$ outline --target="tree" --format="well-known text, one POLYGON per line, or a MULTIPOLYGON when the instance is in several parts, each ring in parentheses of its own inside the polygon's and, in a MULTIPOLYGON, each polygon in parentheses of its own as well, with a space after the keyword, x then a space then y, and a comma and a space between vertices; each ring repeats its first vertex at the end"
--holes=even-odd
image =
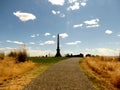
POLYGON ((83 59, 84 55, 85 54, 80 53, 80 57, 82 57, 83 59))
POLYGON ((86 54, 86 57, 91 57, 91 54, 86 54))

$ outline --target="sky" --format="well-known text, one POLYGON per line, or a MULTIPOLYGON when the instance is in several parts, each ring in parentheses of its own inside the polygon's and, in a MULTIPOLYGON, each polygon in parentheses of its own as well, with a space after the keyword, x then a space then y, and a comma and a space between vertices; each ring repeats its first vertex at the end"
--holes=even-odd
POLYGON ((60 46, 61 54, 64 55, 69 53, 70 54, 79 54, 81 53, 86 54, 88 53, 96 55, 105 55, 114 56, 119 54, 120 50, 120 25, 119 27, 120 19, 120 0, 0 0, 0 51, 3 52, 7 53, 12 50, 16 49, 20 47, 24 44, 26 45, 28 52, 30 56, 38 56, 49 55, 54 56, 56 53, 57 35, 59 32, 60 36, 60 46))

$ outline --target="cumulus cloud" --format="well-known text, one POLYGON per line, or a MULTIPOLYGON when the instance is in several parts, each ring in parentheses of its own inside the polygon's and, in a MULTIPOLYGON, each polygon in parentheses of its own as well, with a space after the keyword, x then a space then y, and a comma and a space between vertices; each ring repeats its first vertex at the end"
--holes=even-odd
POLYGON ((78 0, 68 0, 68 3, 73 3, 77 1, 78 0))
POLYGON ((82 5, 80 6, 84 6, 83 7, 87 5, 87 0, 83 0, 80 4, 82 5))
POLYGON ((53 5, 58 5, 63 6, 65 2, 65 0, 47 0, 53 5))
POLYGON ((74 27, 72 28, 76 28, 81 27, 84 25, 82 24, 77 24, 72 26, 74 27))
POLYGON ((74 5, 68 7, 67 10, 78 10, 80 7, 80 3, 76 2, 75 1, 74 5))
POLYGON ((69 42, 65 44, 67 45, 76 45, 81 43, 81 41, 73 41, 75 42, 69 42))
POLYGON ((38 44, 42 46, 45 44, 43 43, 38 44))
POLYGON ((68 34, 66 33, 61 33, 59 36, 63 38, 69 37, 68 36, 68 34))
POLYGON ((70 4, 68 8, 67 9, 68 11, 73 10, 71 11, 75 10, 79 10, 81 6, 82 7, 85 7, 87 5, 87 1, 85 0, 81 0, 80 2, 77 0, 68 0, 68 4, 70 4))
POLYGON ((47 55, 54 56, 56 52, 57 51, 47 50, 38 50, 30 49, 29 52, 30 56, 43 56, 47 55), (46 52, 47 52, 47 53, 46 54, 46 52))
POLYGON ((60 11, 58 11, 52 10, 52 13, 55 14, 60 14, 60 11))
POLYGON ((6 40, 6 42, 11 43, 17 44, 21 45, 25 43, 17 41, 6 40))
POLYGON ((85 50, 85 54, 92 53, 90 54, 99 55, 111 56, 118 55, 119 51, 119 49, 115 49, 105 48, 95 48, 91 49, 87 49, 85 50))
POLYGON ((58 15, 63 18, 65 17, 65 14, 60 12, 60 11, 51 10, 53 11, 51 12, 55 15, 58 15))
POLYGON ((46 41, 45 40, 44 45, 51 45, 55 44, 55 41, 46 41))
POLYGON ((34 38, 39 36, 39 34, 33 34, 29 37, 34 38))
POLYGON ((47 40, 49 41, 40 42, 42 43, 38 44, 42 46, 47 45, 51 45, 55 44, 55 41, 51 40, 47 40))
POLYGON ((53 35, 52 38, 55 38, 57 36, 53 35))
POLYGON ((86 26, 86 28, 99 27, 100 26, 99 23, 100 20, 97 18, 95 19, 84 21, 84 23, 86 26))
POLYGON ((90 28, 99 27, 101 25, 97 24, 96 25, 92 25, 86 26, 86 28, 90 28))
POLYGON ((97 19, 95 19, 84 21, 85 24, 90 25, 94 25, 98 24, 99 20, 98 17, 97 19))
POLYGON ((29 44, 34 45, 36 43, 32 42, 29 42, 29 44))
POLYGON ((73 25, 73 28, 77 28, 81 27, 92 28, 99 27, 100 26, 99 21, 101 21, 97 18, 98 19, 87 20, 85 21, 81 24, 79 24, 73 25))
POLYGON ((14 15, 20 19, 21 21, 26 22, 24 21, 35 20, 36 18, 36 16, 30 13, 29 13, 18 11, 14 12, 13 11, 13 15, 14 15))
POLYGON ((85 2, 81 2, 81 6, 84 6, 82 7, 86 6, 87 3, 85 2))
POLYGON ((52 35, 50 33, 46 33, 43 35, 47 36, 52 35))
POLYGON ((110 34, 114 33, 110 30, 105 30, 105 33, 110 35, 110 34))
POLYGON ((62 13, 61 12, 60 17, 64 18, 66 15, 62 13))
POLYGON ((116 35, 119 37, 120 37, 120 34, 116 35))
POLYGON ((33 38, 36 37, 34 33, 33 35, 29 36, 33 38))

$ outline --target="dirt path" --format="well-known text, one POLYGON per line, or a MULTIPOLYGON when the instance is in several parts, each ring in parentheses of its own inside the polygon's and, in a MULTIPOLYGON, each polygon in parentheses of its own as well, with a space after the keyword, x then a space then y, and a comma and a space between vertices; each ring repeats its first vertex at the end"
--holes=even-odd
POLYGON ((24 90, 94 90, 94 89, 88 79, 83 73, 80 69, 79 62, 80 59, 78 58, 72 58, 65 60, 58 63, 57 63, 47 70, 42 74, 32 81, 29 85, 24 88, 24 90))

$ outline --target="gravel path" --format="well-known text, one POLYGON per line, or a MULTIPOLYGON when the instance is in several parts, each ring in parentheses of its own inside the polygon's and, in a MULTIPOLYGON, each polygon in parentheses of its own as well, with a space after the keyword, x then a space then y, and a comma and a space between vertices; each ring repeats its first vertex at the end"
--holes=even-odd
POLYGON ((92 85, 88 79, 83 73, 80 69, 79 62, 80 58, 69 58, 71 59, 67 59, 62 61, 58 63, 57 63, 47 70, 42 74, 35 79, 27 86, 22 90, 95 90, 92 85))

